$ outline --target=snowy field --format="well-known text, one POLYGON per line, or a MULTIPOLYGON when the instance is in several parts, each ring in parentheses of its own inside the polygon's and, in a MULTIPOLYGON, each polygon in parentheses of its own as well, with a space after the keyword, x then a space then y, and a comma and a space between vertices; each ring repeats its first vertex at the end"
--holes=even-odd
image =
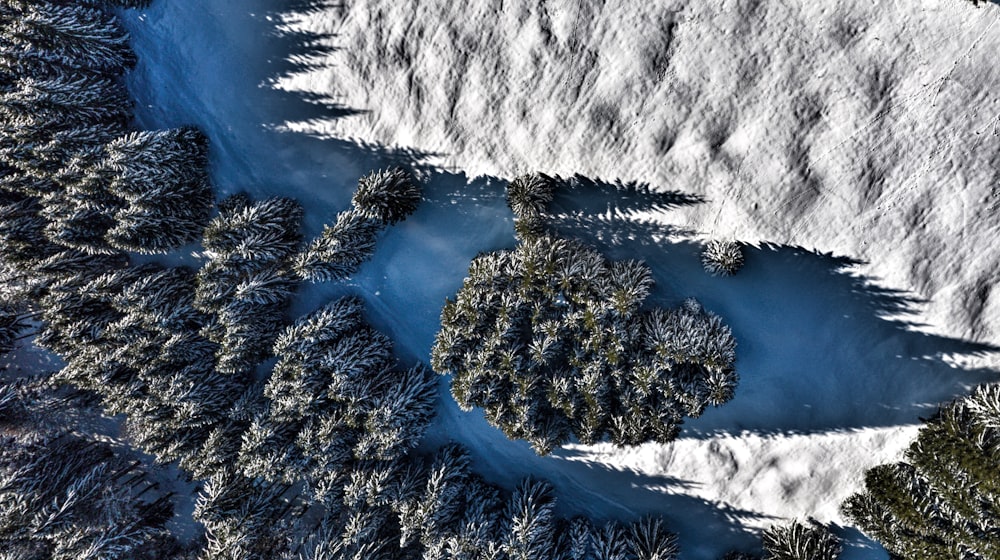
MULTIPOLYGON (((841 525, 838 503, 858 488, 864 468, 895 459, 915 435, 919 417, 978 383, 998 378, 1000 333, 1000 136, 1000 63, 1000 7, 950 0, 919 2, 627 2, 473 2, 458 11, 451 2, 402 0, 346 3, 206 0, 200 3, 159 1, 147 10, 125 14, 140 62, 130 79, 139 125, 149 129, 195 123, 212 141, 212 172, 220 193, 282 194, 304 202, 309 235, 346 206, 358 176, 394 162, 422 170, 426 200, 414 216, 389 231, 376 254, 346 289, 367 299, 371 322, 393 335, 402 360, 427 360, 444 298, 455 294, 475 253, 514 245, 512 217, 502 198, 507 178, 531 170, 594 178, 557 196, 554 221, 565 234, 586 239, 613 258, 643 258, 658 281, 651 303, 674 305, 690 295, 726 319, 737 336, 740 383, 735 400, 690 423, 672 446, 569 446, 544 459, 453 404, 442 378, 440 413, 426 444, 456 440, 472 448, 479 471, 507 487, 528 474, 554 482, 563 513, 627 519, 648 512, 665 514, 680 534, 684 559, 715 558, 728 548, 753 548, 763 526, 805 516, 841 525), (727 279, 706 276, 697 261, 700 240, 728 236, 754 243, 741 274, 727 279), (615 181, 649 184, 659 195, 619 193, 615 181)), ((850 559, 887 557, 855 530, 843 528, 850 559)), ((294 311, 304 313, 345 289, 320 285, 303 292, 294 311)))

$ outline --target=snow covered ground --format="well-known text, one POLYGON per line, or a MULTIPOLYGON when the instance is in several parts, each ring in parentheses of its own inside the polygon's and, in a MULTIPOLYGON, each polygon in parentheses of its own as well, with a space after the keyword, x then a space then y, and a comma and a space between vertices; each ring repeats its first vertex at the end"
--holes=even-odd
MULTIPOLYGON (((659 282, 654 303, 674 305, 691 295, 727 320, 737 337, 741 383, 735 400, 691 423, 673 446, 571 446, 543 459, 453 404, 443 378, 441 407, 427 445, 456 439, 473 449, 479 471, 505 486, 530 473, 553 481, 564 513, 622 518, 655 511, 671 518, 687 559, 714 558, 728 548, 753 548, 759 528, 798 516, 842 524, 837 505, 858 486, 864 468, 897 458, 935 404, 993 378, 1000 361, 990 345, 1000 342, 1000 230, 999 64, 1000 8, 947 0, 918 3, 727 1, 711 3, 471 2, 462 11, 445 1, 300 2, 207 0, 195 3, 157 1, 147 10, 125 14, 141 62, 130 78, 140 127, 198 124, 211 138, 213 175, 220 191, 291 195, 305 203, 309 234, 346 206, 358 175, 395 162, 422 168, 426 200, 416 214, 384 236, 378 253, 347 286, 311 286, 295 305, 301 313, 346 290, 366 297, 372 322, 393 335, 403 359, 427 359, 444 298, 455 293, 475 253, 513 245, 511 215, 503 203, 503 179, 528 170, 648 183, 660 192, 681 191, 693 196, 626 195, 599 181, 561 193, 554 207, 562 231, 589 240, 614 258, 644 258, 659 282), (745 269, 732 279, 712 278, 700 271, 697 238, 732 237, 752 242, 745 269)), ((856 531, 845 528, 850 558, 885 558, 856 531)))

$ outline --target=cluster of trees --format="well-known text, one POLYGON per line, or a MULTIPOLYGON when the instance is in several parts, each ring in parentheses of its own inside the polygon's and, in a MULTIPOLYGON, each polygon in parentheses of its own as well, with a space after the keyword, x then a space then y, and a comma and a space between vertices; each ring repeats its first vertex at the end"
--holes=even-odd
MULTIPOLYGON (((0 0, 0 353, 10 349, 32 321, 39 321, 35 342, 64 358, 66 366, 52 377, 63 389, 28 380, 0 385, 0 549, 12 557, 257 559, 261 558, 655 560, 677 557, 676 537, 655 517, 628 524, 558 518, 551 486, 527 479, 508 493, 474 474, 467 451, 453 444, 424 455, 414 451, 434 413, 434 377, 425 367, 398 368, 389 339, 366 323, 359 300, 343 298, 293 322, 286 313, 299 282, 346 279, 372 254, 379 232, 414 212, 421 192, 405 172, 394 168, 362 177, 351 205, 317 239, 302 243, 302 207, 290 199, 234 196, 219 203, 213 216, 205 137, 192 127, 150 132, 131 130, 131 107, 121 76, 136 62, 126 34, 110 8, 145 6, 145 0, 0 0), (171 500, 135 453, 110 440, 66 428, 81 395, 92 396, 108 413, 125 415, 125 433, 136 446, 204 481, 194 510, 206 533, 193 552, 181 550, 164 526, 172 514, 171 500), (201 267, 131 266, 128 253, 163 254, 201 239, 201 267)), ((638 262, 608 262, 591 248, 546 234, 541 217, 553 189, 546 176, 529 176, 511 183, 509 194, 520 242, 518 250, 480 256, 456 302, 449 303, 434 354, 435 369, 454 373, 453 391, 463 406, 483 405, 491 419, 546 453, 571 435, 593 442, 608 434, 618 443, 673 439, 682 418, 730 399, 736 382, 733 337, 721 321, 692 302, 672 311, 640 309, 653 284, 648 269, 638 262)), ((790 530, 764 542, 772 558, 834 558, 829 542, 806 531, 790 530)))
POLYGON ((709 405, 719 405, 731 399, 738 379, 734 369, 735 341, 728 326, 691 299, 678 309, 641 309, 654 284, 649 268, 639 261, 610 262, 597 252, 581 243, 545 233, 540 214, 552 198, 551 181, 541 175, 516 178, 508 188, 508 203, 516 215, 517 249, 478 255, 471 263, 468 275, 454 301, 448 301, 442 312, 442 326, 432 351, 432 367, 439 373, 452 375, 452 394, 463 409, 482 406, 489 421, 510 437, 527 439, 538 453, 546 454, 573 436, 587 444, 609 437, 617 445, 631 445, 653 440, 666 443, 676 438, 684 416, 697 417, 709 405))
POLYGON ((0 383, 0 549, 4 558, 91 558, 155 560, 180 553, 180 546, 166 528, 166 523, 173 515, 172 495, 160 487, 160 477, 154 475, 132 450, 92 433, 86 419, 92 416, 91 399, 84 393, 54 386, 46 374, 42 373, 0 383))
POLYGON ((210 211, 211 194, 204 167, 207 144, 201 133, 189 128, 155 131, 130 131, 131 104, 121 76, 136 62, 127 35, 111 11, 100 2, 8 1, 0 4, 3 18, 0 64, 4 86, 0 91, 0 116, 4 125, 0 137, 0 183, 7 212, 19 224, 7 241, 29 253, 28 259, 47 253, 59 260, 124 251, 162 253, 197 239, 210 211))
POLYGON ((128 451, 92 437, 62 431, 49 434, 11 435, 0 436, 0 546, 6 558, 79 558, 156 559, 178 547, 164 525, 174 514, 169 495, 157 492, 157 487, 139 461, 130 457, 128 451))
POLYGON ((864 531, 883 545, 894 558, 912 560, 964 559, 983 560, 1000 558, 1000 385, 981 386, 969 396, 943 406, 921 429, 916 440, 906 452, 904 461, 876 466, 865 474, 865 490, 849 497, 843 505, 844 513, 864 531))

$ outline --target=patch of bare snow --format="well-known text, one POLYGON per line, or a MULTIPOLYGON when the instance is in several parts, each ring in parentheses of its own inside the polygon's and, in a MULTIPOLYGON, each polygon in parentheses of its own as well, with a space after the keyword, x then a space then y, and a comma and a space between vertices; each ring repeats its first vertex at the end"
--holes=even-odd
POLYGON ((289 29, 326 34, 335 48, 312 69, 289 73, 274 82, 279 89, 325 97, 364 113, 345 118, 285 122, 289 130, 411 148, 436 154, 430 161, 475 175, 506 177, 532 170, 647 182, 653 186, 705 195, 710 203, 654 217, 715 237, 794 244, 868 261, 865 272, 894 288, 909 290, 926 300, 921 317, 929 331, 991 343, 1000 340, 999 242, 1000 180, 1000 64, 1000 6, 953 0, 908 2, 733 0, 718 2, 603 2, 478 0, 461 5, 439 0, 362 0, 284 18, 289 29))

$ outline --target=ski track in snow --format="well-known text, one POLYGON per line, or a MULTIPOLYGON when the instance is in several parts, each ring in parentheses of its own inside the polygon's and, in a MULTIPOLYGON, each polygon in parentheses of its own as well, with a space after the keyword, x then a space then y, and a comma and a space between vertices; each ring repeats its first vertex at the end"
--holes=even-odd
MULTIPOLYGON (((860 0, 831 4, 762 0, 685 5, 677 1, 619 4, 548 2, 474 2, 459 12, 445 1, 288 2, 207 0, 199 3, 157 1, 147 10, 124 12, 141 62, 129 78, 139 125, 150 129, 195 123, 212 139, 212 173, 219 192, 297 197, 306 207, 306 234, 313 235, 348 203, 358 176, 394 162, 419 169, 426 200, 413 216, 384 235, 375 257, 348 284, 307 286, 292 311, 305 312, 347 292, 365 297, 371 322, 394 337, 401 360, 427 360, 444 298, 455 294, 475 253, 513 246, 512 218, 503 198, 504 178, 529 170, 636 181, 702 198, 625 194, 600 181, 559 193, 552 220, 565 234, 581 237, 615 258, 643 258, 658 281, 651 303, 674 306, 690 295, 724 318, 737 335, 740 383, 735 400, 686 424, 682 438, 670 446, 567 446, 545 459, 486 424, 480 412, 463 413, 450 399, 447 379, 441 379, 441 404, 425 446, 456 440, 471 448, 478 471, 507 488, 528 474, 553 481, 562 513, 628 519, 649 512, 664 514, 681 536, 682 559, 716 558, 727 549, 757 547, 761 527, 804 516, 843 525, 837 504, 859 486, 864 468, 897 459, 916 433, 918 418, 977 383, 996 379, 1000 310, 998 230, 1000 147, 997 136, 999 67, 991 62, 1000 48, 1000 8, 953 0, 871 5, 860 0), (732 279, 710 278, 700 270, 697 239, 708 236, 749 240, 746 268, 732 279)), ((855 530, 840 526, 848 560, 887 556, 855 530)))

